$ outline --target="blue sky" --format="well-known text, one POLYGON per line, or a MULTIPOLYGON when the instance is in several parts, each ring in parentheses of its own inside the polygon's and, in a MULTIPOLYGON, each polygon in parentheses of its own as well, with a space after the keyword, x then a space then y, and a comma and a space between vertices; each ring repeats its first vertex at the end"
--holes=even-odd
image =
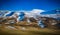
POLYGON ((58 0, 0 0, 0 10, 29 10, 36 9, 40 9, 48 11, 49 10, 53 10, 60 7, 59 3, 60 3, 58 0))

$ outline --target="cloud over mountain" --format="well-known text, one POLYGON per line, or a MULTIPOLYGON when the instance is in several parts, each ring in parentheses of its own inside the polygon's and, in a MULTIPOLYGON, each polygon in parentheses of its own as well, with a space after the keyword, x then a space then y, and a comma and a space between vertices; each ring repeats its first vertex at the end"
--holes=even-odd
POLYGON ((38 9, 34 9, 29 12, 25 12, 26 16, 30 17, 34 17, 36 15, 40 15, 41 12, 46 12, 44 10, 38 9))

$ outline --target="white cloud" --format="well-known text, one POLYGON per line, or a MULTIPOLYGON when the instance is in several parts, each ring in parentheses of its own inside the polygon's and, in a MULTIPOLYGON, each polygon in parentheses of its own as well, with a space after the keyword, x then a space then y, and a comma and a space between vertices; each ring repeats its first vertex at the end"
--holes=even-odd
POLYGON ((38 9, 34 9, 30 12, 33 13, 37 13, 46 12, 44 10, 38 9))
POLYGON ((27 12, 26 10, 25 13, 28 18, 29 17, 34 17, 34 15, 40 15, 41 12, 46 12, 44 10, 38 9, 34 9, 32 10, 27 12))

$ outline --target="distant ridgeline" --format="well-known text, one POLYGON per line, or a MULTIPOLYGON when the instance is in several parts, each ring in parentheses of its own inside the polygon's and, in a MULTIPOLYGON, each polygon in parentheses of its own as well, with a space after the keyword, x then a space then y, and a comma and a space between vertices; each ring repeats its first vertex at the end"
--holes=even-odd
MULTIPOLYGON (((9 17, 14 15, 15 17, 17 15, 19 20, 23 20, 25 15, 25 12, 21 12, 15 11, 17 12, 11 11, 5 10, 7 11, 3 10, 0 10, 0 18, 3 17, 9 17)), ((38 16, 43 17, 55 18, 58 20, 60 20, 60 10, 53 10, 49 11, 40 13, 41 14, 38 16)), ((36 15, 36 14, 35 13, 35 15, 36 15)), ((27 15, 27 17, 28 17, 28 16, 27 15)))
POLYGON ((19 20, 22 21, 24 18, 25 13, 24 12, 20 12, 8 11, 0 11, 0 18, 9 17, 14 17, 19 20), (18 16, 17 18, 15 17, 18 16))
POLYGON ((39 13, 43 15, 41 16, 44 17, 54 18, 58 20, 60 20, 60 9, 56 10, 53 10, 45 12, 39 13))

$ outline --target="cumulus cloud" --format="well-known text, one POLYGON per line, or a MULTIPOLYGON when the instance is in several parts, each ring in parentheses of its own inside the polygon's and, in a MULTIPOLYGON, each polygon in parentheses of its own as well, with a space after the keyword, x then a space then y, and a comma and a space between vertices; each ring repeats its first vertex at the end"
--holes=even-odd
POLYGON ((30 11, 29 12, 25 11, 26 16, 29 17, 34 17, 36 15, 40 15, 41 12, 46 12, 44 10, 38 9, 34 9, 30 11))
POLYGON ((37 13, 46 12, 44 10, 38 9, 34 9, 30 12, 33 13, 37 13))

